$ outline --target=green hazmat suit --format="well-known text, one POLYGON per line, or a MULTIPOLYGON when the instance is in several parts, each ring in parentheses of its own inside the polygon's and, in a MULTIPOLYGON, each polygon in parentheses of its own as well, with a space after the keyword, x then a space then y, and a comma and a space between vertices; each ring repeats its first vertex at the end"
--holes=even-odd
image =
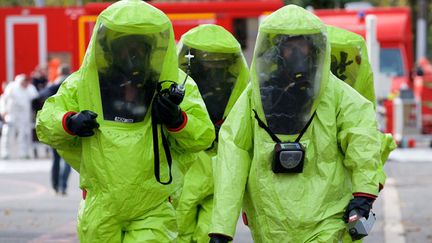
MULTIPOLYGON (((378 169, 380 162, 380 139, 372 103, 361 96, 353 89, 330 73, 330 47, 326 39, 326 27, 315 15, 295 5, 288 5, 269 15, 260 25, 250 74, 251 82, 232 109, 236 111, 228 116, 220 130, 217 160, 214 169, 214 208, 210 233, 226 235, 233 238, 238 216, 242 206, 255 242, 340 242, 348 234, 342 216, 353 194, 362 193, 375 197, 378 193, 378 169), (265 117, 260 79, 265 76, 264 70, 257 64, 268 59, 264 51, 271 51, 272 36, 281 35, 290 36, 320 36, 324 41, 322 50, 317 50, 324 55, 318 62, 316 77, 318 77, 318 89, 308 113, 308 120, 315 111, 315 116, 300 141, 305 149, 304 167, 302 173, 273 173, 272 165, 275 143, 266 131, 259 126, 253 109, 264 123, 269 122, 265 117)), ((281 141, 294 141, 298 134, 287 135, 275 133, 281 141)))
MULTIPOLYGON (((80 174, 80 187, 87 191, 87 197, 80 209, 78 231, 80 242, 173 242, 177 236, 177 228, 175 210, 167 198, 182 184, 179 162, 194 158, 189 155, 210 147, 215 137, 214 128, 209 118, 196 84, 190 78, 186 83, 186 95, 180 106, 186 117, 181 128, 174 130, 167 130, 164 125, 158 125, 158 130, 163 129, 173 157, 173 182, 165 186, 155 179, 154 154, 154 142, 152 132, 152 114, 148 112, 135 122, 107 119, 104 110, 103 102, 111 101, 110 97, 104 100, 100 86, 104 85, 98 72, 107 65, 109 60, 101 51, 100 32, 119 33, 123 36, 138 36, 152 45, 148 68, 158 74, 158 79, 151 81, 153 86, 161 81, 170 80, 179 83, 185 79, 186 74, 178 69, 178 65, 172 26, 170 21, 164 13, 143 1, 131 0, 116 2, 102 12, 98 17, 82 66, 63 83, 57 94, 49 98, 37 116, 36 130, 40 140, 63 152, 69 159, 80 174), (72 111, 78 112, 84 110, 90 110, 98 114, 97 121, 101 127, 94 129, 95 135, 88 137, 77 137, 66 132, 62 122, 66 113, 72 111)), ((169 171, 160 133, 158 131, 158 141, 161 181, 168 181, 169 171)), ((120 87, 129 87, 127 83, 120 87)), ((141 92, 147 92, 144 87, 141 92)), ((110 60, 115 62, 115 57, 110 60)))
MULTIPOLYGON (((332 26, 327 26, 328 36, 331 46, 331 69, 332 73, 352 87, 364 97, 370 101, 376 106, 376 102, 374 88, 374 78, 371 66, 370 65, 365 41, 362 36, 344 29, 332 26)), ((387 160, 389 155, 397 146, 391 134, 387 133, 388 134, 381 134, 381 159, 382 163, 380 177, 380 186, 383 187, 385 183, 386 176, 383 170, 383 166, 387 160)))
POLYGON ((375 98, 373 74, 372 69, 370 65, 365 41, 363 37, 347 30, 332 26, 327 26, 328 37, 331 47, 331 70, 333 74, 351 86, 364 97, 370 101, 375 105, 376 101, 375 98))
MULTIPOLYGON (((193 28, 183 35, 179 43, 179 65, 185 72, 188 68, 187 65, 188 61, 184 54, 191 52, 195 56, 191 61, 190 74, 197 84, 203 96, 206 103, 207 109, 216 125, 220 125, 217 120, 223 120, 229 113, 232 107, 245 88, 248 82, 248 68, 245 60, 242 54, 240 45, 230 32, 219 26, 210 24, 206 24, 193 28), (217 70, 218 77, 209 77, 213 72, 204 70, 206 65, 210 65, 210 69, 214 69, 217 65, 224 70, 217 70), (218 80, 220 74, 225 70, 230 72, 230 77, 234 80, 218 80), (212 81, 221 83, 221 85, 210 84, 210 88, 206 87, 212 81), (207 60, 212 55, 219 55, 215 59, 207 60), (217 96, 215 101, 210 98, 211 95, 217 96), (206 61, 210 62, 202 64, 206 61)), ((216 141, 212 149, 197 153, 198 159, 191 166, 184 178, 184 182, 181 195, 176 209, 179 232, 178 242, 206 242, 210 241, 208 236, 213 206, 213 179, 212 166, 216 157, 217 142, 216 141)))

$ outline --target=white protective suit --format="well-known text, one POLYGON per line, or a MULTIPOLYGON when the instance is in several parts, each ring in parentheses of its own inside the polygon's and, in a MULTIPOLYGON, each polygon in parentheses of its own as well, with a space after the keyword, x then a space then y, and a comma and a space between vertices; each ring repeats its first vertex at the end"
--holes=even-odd
POLYGON ((31 133, 33 125, 32 120, 31 102, 38 94, 36 89, 30 82, 26 87, 24 83, 28 82, 26 74, 20 74, 16 76, 15 80, 6 87, 1 99, 1 114, 5 123, 2 128, 1 147, 1 158, 6 159, 10 158, 12 149, 17 151, 19 158, 29 158, 32 145, 32 140, 31 133))

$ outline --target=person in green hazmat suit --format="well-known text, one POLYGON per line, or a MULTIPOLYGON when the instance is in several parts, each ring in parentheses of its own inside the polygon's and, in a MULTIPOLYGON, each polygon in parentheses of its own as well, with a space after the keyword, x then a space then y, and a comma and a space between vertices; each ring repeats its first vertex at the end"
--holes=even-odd
POLYGON ((187 75, 178 68, 175 43, 171 22, 163 12, 142 1, 134 0, 116 2, 103 11, 98 17, 83 63, 79 70, 67 78, 60 88, 57 94, 49 98, 37 116, 37 133, 40 140, 70 156, 75 152, 79 159, 75 159, 73 163, 80 173, 80 187, 88 192, 80 212, 78 230, 80 242, 174 242, 178 234, 175 211, 168 198, 181 185, 175 165, 177 154, 199 152, 210 147, 215 137, 214 127, 208 115, 196 84, 189 78, 185 84, 185 96, 182 102, 174 98, 172 90, 179 90, 187 75))
MULTIPOLYGON (((344 29, 328 25, 327 27, 328 37, 331 47, 331 72, 340 79, 348 84, 364 97, 373 103, 376 108, 376 103, 374 87, 374 78, 371 65, 370 65, 365 41, 362 36, 344 29)), ((381 133, 381 160, 382 164, 380 167, 380 190, 384 186, 386 177, 383 166, 387 160, 390 153, 392 151, 397 147, 396 143, 390 133, 381 133)))
POLYGON ((375 105, 376 101, 375 98, 373 74, 369 60, 365 41, 362 36, 344 29, 328 25, 327 27, 328 37, 331 47, 331 72, 341 80, 348 84, 364 97, 370 101, 375 105))
POLYGON ((236 111, 227 117, 219 133, 218 155, 214 170, 214 206, 210 231, 211 242, 227 242, 233 238, 239 213, 242 206, 255 242, 339 242, 347 236, 346 224, 350 212, 354 209, 367 218, 379 188, 380 138, 376 122, 373 104, 330 72, 330 49, 325 26, 318 17, 298 6, 288 5, 267 16, 260 25, 250 73, 251 83, 242 94, 232 109, 236 111))
MULTIPOLYGON (((239 44, 232 34, 219 25, 205 24, 191 29, 182 36, 179 43, 179 64, 181 69, 190 74, 197 84, 217 133, 226 116, 248 83, 248 68, 239 44)), ((211 219, 213 204, 213 180, 212 165, 216 157, 217 143, 216 140, 212 148, 198 153, 198 161, 194 162, 185 175, 182 191, 176 210, 179 230, 179 237, 178 242, 209 242, 208 232, 211 219)))

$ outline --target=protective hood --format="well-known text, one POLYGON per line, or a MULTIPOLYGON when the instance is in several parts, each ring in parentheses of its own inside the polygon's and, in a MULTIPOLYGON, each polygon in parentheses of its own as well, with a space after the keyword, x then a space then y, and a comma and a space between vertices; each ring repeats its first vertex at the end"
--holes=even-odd
MULTIPOLYGON (((331 46, 331 70, 334 75, 348 84, 364 97, 373 103, 374 107, 376 107, 376 102, 374 88, 374 79, 372 69, 368 59, 368 55, 365 41, 361 35, 333 26, 327 26, 328 33, 331 46)), ((383 166, 387 160, 389 155, 397 146, 391 134, 380 134, 381 140, 381 160, 379 180, 381 185, 384 185, 386 176, 383 166)))
MULTIPOLYGON (((69 76, 62 84, 57 94, 47 99, 42 110, 38 112, 36 126, 38 138, 43 142, 62 152, 63 157, 80 172, 80 186, 88 191, 81 223, 77 226, 84 232, 80 237, 81 242, 111 242, 112 232, 118 232, 118 236, 128 238, 121 232, 134 232, 147 222, 147 213, 156 212, 182 184, 182 169, 188 161, 194 161, 195 154, 210 147, 215 137, 214 130, 195 82, 189 78, 185 85, 185 97, 179 106, 184 113, 184 123, 177 129, 169 130, 163 125, 153 126, 151 112, 146 112, 143 121, 131 122, 113 120, 106 116, 104 99, 101 93, 102 87, 116 91, 108 85, 102 85, 101 78, 105 70, 109 72, 109 66, 127 71, 129 67, 119 67, 109 55, 106 56, 101 43, 106 43, 107 50, 122 53, 122 48, 126 48, 124 59, 140 69, 136 70, 141 74, 141 61, 146 68, 142 75, 152 77, 156 74, 159 78, 143 79, 152 83, 167 80, 179 83, 185 79, 186 74, 178 68, 177 58, 172 27, 168 17, 162 12, 142 0, 117 1, 99 15, 81 68, 69 76), (77 137, 67 132, 65 121, 72 112, 79 112, 85 110, 90 110, 98 114, 96 120, 100 125, 91 137, 77 137), (158 167, 161 182, 168 182, 172 171, 172 183, 168 185, 160 184, 156 178, 158 167), (99 35, 100 31, 106 31, 106 41, 100 43, 99 35), (165 143, 169 145, 172 162, 171 171, 167 152, 165 143), (139 60, 134 59, 135 52, 140 52, 139 60), (130 42, 130 38, 135 39, 130 45, 125 47, 130 42), (117 226, 126 228, 116 231, 117 226), (152 46, 149 54, 147 45, 152 46)), ((168 212, 174 212, 171 205, 167 204, 171 209, 166 208, 163 215, 157 213, 153 215, 172 219, 163 234, 170 235, 169 239, 156 236, 159 241, 172 242, 176 236, 174 215, 168 212)), ((145 92, 147 82, 140 84, 141 80, 111 79, 107 78, 108 84, 124 84, 116 87, 142 88, 145 92)), ((139 242, 147 239, 138 236, 139 242)))
POLYGON ((328 35, 331 48, 331 72, 340 79, 347 83, 375 105, 375 96, 372 70, 369 61, 365 41, 362 36, 340 28, 332 26, 327 26, 328 35))
POLYGON ((189 53, 195 56, 191 59, 190 68, 190 76, 194 79, 198 86, 212 121, 216 124, 225 118, 239 96, 246 86, 248 81, 248 68, 239 44, 232 34, 220 26, 209 24, 205 24, 192 29, 183 35, 179 43, 179 62, 180 68, 187 73, 188 67, 188 60, 185 56, 189 53))
POLYGON ((20 74, 16 75, 16 76, 14 80, 15 83, 16 81, 16 83, 21 85, 27 78, 28 77, 24 74, 20 74))
POLYGON ((328 81, 330 66, 330 49, 327 41, 326 26, 316 16, 300 7, 293 5, 288 5, 276 11, 264 19, 260 26, 253 58, 251 72, 253 95, 253 104, 261 120, 265 121, 272 132, 276 134, 298 134, 307 123, 316 109, 328 81))
POLYGON ((98 18, 81 68, 83 81, 80 88, 83 105, 88 109, 103 115, 104 120, 122 123, 131 123, 142 122, 148 110, 158 82, 164 80, 171 80, 176 81, 178 73, 174 38, 171 23, 166 15, 152 6, 141 1, 130 0, 128 1, 120 1, 112 5, 101 13, 98 18))
MULTIPOLYGON (((274 39, 269 36, 291 39, 293 46, 304 40, 326 40, 314 37, 325 36, 325 27, 317 17, 301 8, 291 5, 279 9, 263 21, 259 30, 251 73, 252 77, 251 84, 240 97, 233 108, 234 114, 228 116, 219 133, 219 138, 217 161, 213 168, 214 182, 214 205, 212 224, 209 232, 233 237, 240 209, 244 210, 255 242, 340 242, 342 234, 347 233, 346 226, 341 217, 353 193, 360 192, 376 196, 378 192, 378 183, 380 147, 375 115, 372 105, 346 84, 330 74, 330 49, 327 41, 324 46, 322 61, 317 62, 316 78, 313 83, 316 90, 311 107, 306 113, 310 117, 316 111, 315 117, 299 141, 305 150, 303 173, 289 174, 274 173, 271 166, 276 154, 274 141, 255 119, 253 110, 257 111, 259 117, 271 127, 272 120, 267 119, 261 95, 262 88, 261 81, 269 73, 259 67, 264 52, 272 47, 279 47, 269 41, 274 39)), ((299 135, 285 135, 277 133, 278 140, 293 142, 299 135)), ((298 51, 305 53, 310 46, 298 45, 298 51)), ((287 121, 283 125, 291 127, 293 122, 287 121)), ((277 61, 273 64, 268 67, 277 67, 277 61)))

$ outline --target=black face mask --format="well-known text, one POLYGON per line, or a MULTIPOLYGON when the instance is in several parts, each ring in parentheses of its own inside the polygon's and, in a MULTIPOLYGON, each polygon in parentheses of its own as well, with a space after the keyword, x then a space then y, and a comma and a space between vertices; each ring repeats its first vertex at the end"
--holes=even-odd
POLYGON ((204 103, 205 103, 211 120, 214 124, 215 123, 223 119, 223 115, 225 111, 230 95, 230 93, 224 94, 223 94, 210 93, 203 96, 204 103))
POLYGON ((298 48, 294 48, 289 58, 284 58, 281 56, 279 56, 278 61, 278 75, 283 78, 290 82, 303 81, 306 79, 310 71, 310 56, 301 52, 298 48))
POLYGON ((153 88, 157 85, 153 84, 157 81, 156 80, 152 80, 151 75, 151 70, 149 70, 132 73, 123 71, 125 70, 114 66, 111 73, 115 73, 115 75, 118 79, 115 81, 118 83, 118 87, 121 88, 124 86, 129 85, 133 86, 137 88, 141 88, 151 86, 151 88, 153 88))
POLYGON ((211 120, 214 124, 215 123, 223 119, 223 116, 236 80, 236 77, 231 74, 228 70, 229 67, 224 67, 223 65, 219 65, 222 67, 208 67, 198 62, 191 66, 191 76, 196 82, 202 96, 211 120))
POLYGON ((281 35, 273 36, 262 39, 261 44, 257 46, 258 54, 255 58, 256 72, 260 88, 261 102, 268 127, 276 134, 298 134, 307 123, 310 118, 311 109, 319 89, 320 75, 317 76, 322 59, 320 50, 323 50, 320 40, 321 36, 291 36, 281 35))
POLYGON ((272 92, 272 103, 271 110, 277 113, 282 113, 289 114, 292 116, 294 116, 300 112, 308 102, 310 95, 310 91, 308 88, 298 85, 294 85, 287 90, 276 88, 272 92))
POLYGON ((279 134, 294 134, 298 132, 304 124, 303 120, 304 110, 308 109, 312 103, 311 97, 313 92, 309 82, 305 80, 304 81, 294 82, 282 87, 275 84, 269 85, 268 88, 261 89, 261 94, 267 122, 272 131, 279 134))
POLYGON ((223 119, 223 115, 225 111, 228 102, 235 82, 235 77, 226 73, 222 70, 213 70, 214 75, 210 76, 210 75, 206 78, 212 77, 211 79, 207 79, 206 84, 212 84, 210 85, 202 85, 199 87, 201 92, 209 114, 212 122, 215 123, 223 119))
POLYGON ((112 46, 112 50, 113 68, 117 70, 117 72, 121 73, 124 78, 130 82, 135 86, 143 86, 145 81, 148 77, 148 71, 150 68, 149 63, 149 59, 150 47, 149 45, 142 36, 131 35, 131 36, 122 37, 117 40, 113 41, 112 46))

